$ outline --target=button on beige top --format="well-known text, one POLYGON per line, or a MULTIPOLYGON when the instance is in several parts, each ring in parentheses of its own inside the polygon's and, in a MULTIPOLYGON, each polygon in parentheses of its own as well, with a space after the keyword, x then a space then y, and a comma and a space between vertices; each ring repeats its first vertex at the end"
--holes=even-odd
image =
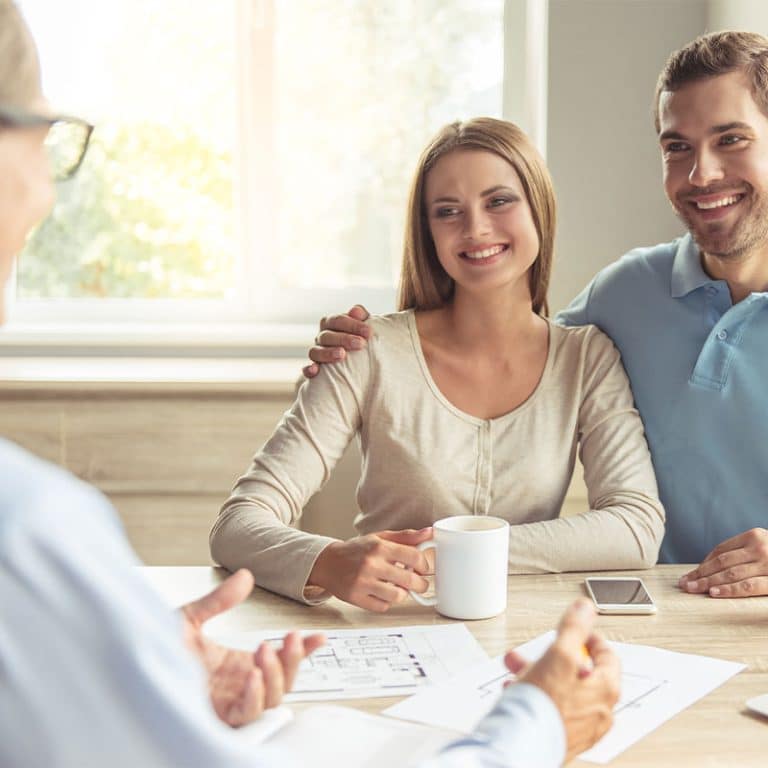
POLYGON ((374 336, 366 351, 350 354, 342 364, 323 366, 319 376, 303 385, 295 403, 234 488, 210 534, 213 559, 228 568, 249 567, 261 587, 301 600, 314 561, 331 539, 294 529, 304 505, 328 478, 352 437, 359 435, 363 459, 357 498, 360 510, 354 524, 362 534, 385 529, 420 528, 451 514, 497 515, 511 522, 509 562, 511 572, 632 569, 654 565, 663 534, 664 517, 641 424, 618 353, 610 340, 595 327, 563 328, 551 323, 548 356, 540 383, 526 402, 508 414, 487 421, 469 415, 449 403, 431 379, 421 348, 412 310, 371 319, 374 336), (558 518, 579 449, 591 508, 571 517, 558 518))

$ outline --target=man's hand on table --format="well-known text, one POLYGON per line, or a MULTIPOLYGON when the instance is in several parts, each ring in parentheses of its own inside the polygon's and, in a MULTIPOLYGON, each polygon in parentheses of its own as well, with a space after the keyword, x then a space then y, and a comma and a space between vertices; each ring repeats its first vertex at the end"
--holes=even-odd
POLYGON ((561 620, 555 641, 542 658, 531 666, 515 652, 509 652, 505 658, 506 666, 523 682, 535 685, 548 694, 561 714, 566 732, 567 746, 567 761, 589 748, 607 732, 613 722, 613 708, 620 694, 620 662, 602 637, 594 632, 595 612, 591 602, 581 597, 568 609, 561 620), (591 668, 585 665, 584 647, 588 651, 591 661, 591 668))
POLYGON ((409 590, 421 593, 427 591, 429 584, 422 576, 431 572, 429 562, 424 552, 418 550, 415 546, 432 538, 432 528, 418 530, 384 531, 330 544, 319 555, 310 574, 307 585, 321 587, 340 599, 362 608, 381 613, 406 599, 409 590))
POLYGON ((362 305, 355 305, 347 314, 331 316, 320 320, 320 331, 315 339, 315 346, 310 349, 308 353, 312 363, 303 368, 304 377, 312 378, 318 374, 321 364, 339 362, 345 358, 348 349, 352 351, 363 349, 371 335, 371 328, 364 322, 371 315, 362 305))
POLYGON ((226 648, 205 637, 202 631, 203 624, 209 619, 232 608, 245 600, 253 589, 254 581, 250 572, 242 568, 207 595, 182 607, 185 643, 201 661, 209 676, 209 692, 214 709, 221 720, 233 727, 244 725, 258 718, 265 709, 277 706, 291 687, 300 662, 325 642, 323 635, 315 634, 302 638, 294 631, 285 636, 281 650, 276 651, 267 643, 262 643, 255 652, 226 648))
POLYGON ((713 597, 745 597, 761 595, 768 595, 768 530, 761 528, 754 528, 723 542, 710 552, 700 565, 680 578, 678 586, 685 591, 692 593, 703 593, 713 597))

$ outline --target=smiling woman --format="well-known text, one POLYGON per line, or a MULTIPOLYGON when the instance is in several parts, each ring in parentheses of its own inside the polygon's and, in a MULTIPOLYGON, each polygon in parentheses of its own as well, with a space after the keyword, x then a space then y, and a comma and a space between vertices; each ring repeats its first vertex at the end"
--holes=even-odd
POLYGON ((372 318, 368 350, 348 355, 342 363, 326 366, 300 390, 298 399, 234 489, 211 533, 211 555, 226 568, 249 567, 260 585, 298 600, 317 602, 333 595, 370 610, 383 611, 406 598, 407 590, 423 591, 428 564, 416 546, 431 535, 430 525, 442 517, 465 514, 502 517, 511 522, 509 565, 511 571, 597 570, 650 567, 656 560, 665 522, 641 425, 619 356, 609 339, 593 326, 565 329, 543 317, 554 235, 554 198, 547 168, 528 138, 515 125, 489 117, 445 126, 422 154, 411 189, 398 313, 372 318), (304 505, 325 481, 353 437, 359 437, 363 456, 355 526, 361 535, 343 542, 294 530, 304 505), (559 515, 579 449, 592 508, 565 519, 559 515))
MULTIPOLYGON (((526 135, 514 124, 479 118, 465 123, 454 123, 445 127, 424 151, 409 199, 406 246, 403 258, 399 302, 399 308, 428 309, 443 305, 452 295, 456 282, 442 263, 438 266, 438 244, 453 233, 460 239, 465 236, 468 216, 470 226, 489 227, 490 218, 477 221, 470 205, 468 211, 454 206, 460 202, 459 196, 447 197, 438 192, 441 186, 455 189, 460 196, 464 185, 470 187, 485 178, 507 181, 511 188, 500 182, 482 191, 474 190, 483 202, 483 207, 497 212, 497 218, 516 215, 533 226, 535 231, 528 227, 526 237, 533 250, 528 277, 532 307, 536 314, 547 313, 546 299, 553 255, 555 226, 555 198, 548 172, 526 135), (445 156, 440 173, 429 173, 435 164, 445 156), (474 154, 452 152, 463 148, 474 154), (493 194, 506 189, 506 196, 493 194), (428 177, 431 189, 424 189, 428 177)), ((451 249, 446 243, 443 252, 451 249)))

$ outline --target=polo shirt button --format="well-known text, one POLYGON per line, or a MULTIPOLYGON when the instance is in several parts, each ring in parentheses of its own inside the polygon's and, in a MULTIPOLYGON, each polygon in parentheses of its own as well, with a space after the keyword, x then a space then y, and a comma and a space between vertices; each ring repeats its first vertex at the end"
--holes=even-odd
POLYGON ((728 335, 726 330, 720 330, 717 334, 717 338, 722 341, 726 340, 728 335))
POLYGON ((713 286, 709 286, 707 289, 707 293, 711 296, 713 296, 718 293, 717 292, 717 288, 713 286))

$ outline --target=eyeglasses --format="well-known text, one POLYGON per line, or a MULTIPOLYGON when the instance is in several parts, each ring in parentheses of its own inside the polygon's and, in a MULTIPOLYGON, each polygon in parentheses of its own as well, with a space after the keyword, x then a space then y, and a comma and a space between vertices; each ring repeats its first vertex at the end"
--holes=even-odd
POLYGON ((14 127, 48 126, 49 130, 45 140, 45 146, 50 156, 52 176, 55 181, 63 181, 72 177, 80 167, 94 127, 86 121, 79 118, 62 115, 47 116, 11 107, 0 105, 0 127, 4 124, 14 127))

